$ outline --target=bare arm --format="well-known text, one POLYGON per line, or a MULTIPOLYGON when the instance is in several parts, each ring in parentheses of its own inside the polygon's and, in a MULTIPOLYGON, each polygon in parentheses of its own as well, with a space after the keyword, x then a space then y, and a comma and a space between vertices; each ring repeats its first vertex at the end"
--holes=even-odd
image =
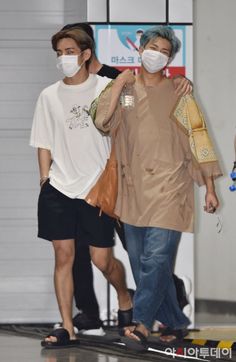
POLYGON ((42 186, 49 176, 49 171, 52 161, 51 154, 50 150, 41 148, 38 148, 38 160, 40 176, 40 186, 42 186))

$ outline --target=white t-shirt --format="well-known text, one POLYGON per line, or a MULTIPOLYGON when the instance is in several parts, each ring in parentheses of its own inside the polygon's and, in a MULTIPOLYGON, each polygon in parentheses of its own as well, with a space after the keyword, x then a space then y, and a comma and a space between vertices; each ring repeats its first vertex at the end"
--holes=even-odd
POLYGON ((33 120, 30 143, 31 146, 50 150, 53 161, 49 172, 50 184, 64 194, 71 198, 85 198, 91 188, 96 182, 101 173, 105 167, 106 162, 110 154, 110 138, 101 134, 95 127, 91 118, 88 113, 89 108, 91 103, 100 93, 111 80, 106 77, 90 74, 87 80, 81 84, 77 85, 67 85, 61 80, 43 90, 38 99, 33 120))

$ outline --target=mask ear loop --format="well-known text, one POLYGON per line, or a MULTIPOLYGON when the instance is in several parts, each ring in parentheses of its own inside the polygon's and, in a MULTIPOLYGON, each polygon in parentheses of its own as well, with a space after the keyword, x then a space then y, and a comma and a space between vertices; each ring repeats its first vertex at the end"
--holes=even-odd
MULTIPOLYGON (((86 62, 86 60, 84 60, 80 65, 80 69, 86 62)), ((82 50, 80 54, 78 54, 78 57, 82 55, 82 53, 87 49, 83 49, 85 50, 82 50)), ((91 54, 91 56, 92 56, 92 55, 91 54)))
POLYGON ((170 63, 171 63, 173 59, 172 60, 171 54, 168 58, 167 64, 166 65, 163 69, 163 75, 167 77, 165 78, 170 78, 169 68, 168 70, 168 68, 170 63))

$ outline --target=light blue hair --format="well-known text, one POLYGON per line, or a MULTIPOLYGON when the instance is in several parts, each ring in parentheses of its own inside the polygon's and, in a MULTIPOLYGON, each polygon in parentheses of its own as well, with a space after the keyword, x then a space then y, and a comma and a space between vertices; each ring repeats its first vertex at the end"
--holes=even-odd
POLYGON ((144 48, 149 42, 149 41, 154 39, 158 37, 160 37, 167 40, 171 43, 171 51, 170 58, 173 59, 178 51, 180 50, 181 44, 180 40, 177 38, 172 28, 168 26, 155 26, 145 31, 141 37, 140 42, 140 46, 144 48))

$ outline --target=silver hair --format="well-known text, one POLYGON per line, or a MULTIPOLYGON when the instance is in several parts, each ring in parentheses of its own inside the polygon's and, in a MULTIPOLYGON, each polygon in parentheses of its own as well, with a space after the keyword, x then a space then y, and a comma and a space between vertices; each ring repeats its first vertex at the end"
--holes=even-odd
POLYGON ((173 59, 178 51, 180 50, 181 44, 180 40, 176 37, 175 33, 171 27, 169 26, 155 26, 145 31, 141 37, 140 42, 140 46, 144 48, 150 40, 160 37, 167 40, 171 43, 171 51, 170 58, 173 59))

